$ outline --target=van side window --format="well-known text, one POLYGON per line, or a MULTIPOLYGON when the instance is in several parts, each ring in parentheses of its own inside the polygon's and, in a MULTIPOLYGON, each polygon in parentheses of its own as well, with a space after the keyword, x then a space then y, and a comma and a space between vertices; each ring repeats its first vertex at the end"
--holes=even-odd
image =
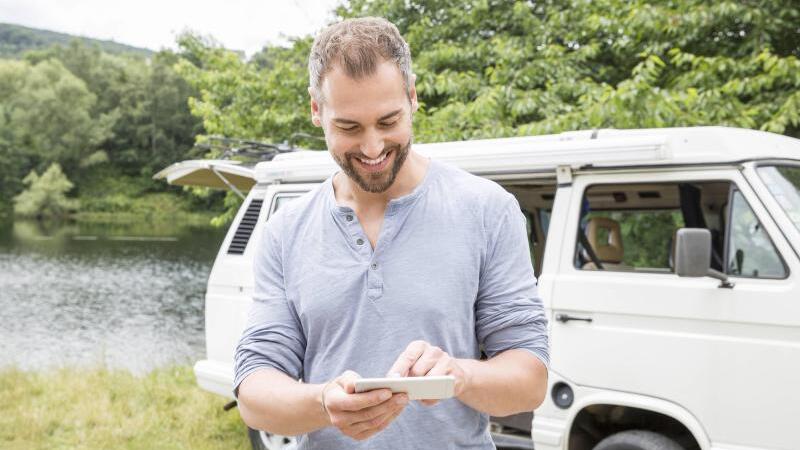
MULTIPOLYGON (((585 216, 583 227, 590 244, 604 269, 609 270, 621 270, 650 269, 656 271, 671 271, 671 241, 674 231, 684 226, 682 217, 679 210, 635 210, 633 211, 605 211, 591 212, 585 216)), ((596 269, 596 264, 584 248, 584 261, 582 269, 596 269)))
POLYGON ((270 216, 276 212, 281 206, 295 199, 299 198, 300 195, 293 194, 291 195, 286 195, 278 194, 274 199, 272 208, 270 212, 270 216))
POLYGON ((752 210, 740 192, 734 188, 731 203, 730 219, 731 225, 727 263, 727 273, 734 276, 757 278, 786 278, 786 269, 774 245, 763 228, 752 210))
POLYGON ((728 201, 731 182, 700 182, 696 183, 674 182, 667 183, 594 185, 587 188, 584 195, 574 263, 576 268, 583 270, 636 271, 670 273, 674 271, 674 241, 677 230, 684 227, 707 228, 712 231, 712 267, 720 271, 724 270, 724 208, 728 201))

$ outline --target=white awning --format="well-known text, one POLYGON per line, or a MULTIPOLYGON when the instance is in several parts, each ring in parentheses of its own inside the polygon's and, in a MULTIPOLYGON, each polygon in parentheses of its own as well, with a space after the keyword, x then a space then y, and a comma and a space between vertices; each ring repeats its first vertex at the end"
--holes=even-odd
POLYGON ((255 183, 254 167, 244 166, 239 161, 223 160, 187 160, 170 165, 153 176, 154 179, 164 179, 171 185, 198 186, 230 190, 234 190, 239 194, 250 190, 255 183))

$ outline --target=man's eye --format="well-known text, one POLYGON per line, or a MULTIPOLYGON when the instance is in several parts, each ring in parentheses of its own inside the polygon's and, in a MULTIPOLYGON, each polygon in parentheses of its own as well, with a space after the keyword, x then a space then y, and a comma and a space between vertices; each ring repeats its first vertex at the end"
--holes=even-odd
POLYGON ((395 120, 391 122, 386 122, 380 123, 381 126, 386 128, 394 126, 398 121, 399 120, 395 120))
POLYGON ((341 130, 347 132, 352 132, 356 130, 357 128, 357 126, 354 126, 350 127, 337 127, 341 130))

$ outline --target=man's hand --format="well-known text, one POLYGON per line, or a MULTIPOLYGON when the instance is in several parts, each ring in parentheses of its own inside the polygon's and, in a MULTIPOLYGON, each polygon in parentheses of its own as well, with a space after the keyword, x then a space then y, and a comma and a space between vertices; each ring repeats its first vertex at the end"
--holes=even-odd
POLYGON ((354 381, 361 377, 353 371, 347 371, 324 387, 324 405, 327 409, 331 424, 340 430, 343 434, 357 440, 364 440, 376 434, 386 428, 394 419, 400 415, 408 401, 407 394, 394 394, 388 389, 378 389, 362 393, 355 393, 354 381))
MULTIPOLYGON (((397 359, 386 376, 413 377, 451 375, 455 377, 455 397, 459 396, 466 390, 469 380, 468 373, 459 365, 458 361, 440 348, 421 340, 411 342, 397 359)), ((437 404, 439 400, 419 400, 423 405, 430 406, 437 404)))

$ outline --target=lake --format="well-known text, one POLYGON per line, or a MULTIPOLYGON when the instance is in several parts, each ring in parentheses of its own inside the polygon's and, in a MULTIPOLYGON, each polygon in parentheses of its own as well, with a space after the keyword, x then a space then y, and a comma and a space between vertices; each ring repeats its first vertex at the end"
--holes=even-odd
POLYGON ((142 375, 155 367, 176 364, 192 364, 205 355, 204 326, 204 297, 207 278, 226 230, 170 223, 148 224, 43 223, 20 220, 0 225, 0 369, 12 367, 27 370, 38 370, 64 366, 121 368, 142 375))

